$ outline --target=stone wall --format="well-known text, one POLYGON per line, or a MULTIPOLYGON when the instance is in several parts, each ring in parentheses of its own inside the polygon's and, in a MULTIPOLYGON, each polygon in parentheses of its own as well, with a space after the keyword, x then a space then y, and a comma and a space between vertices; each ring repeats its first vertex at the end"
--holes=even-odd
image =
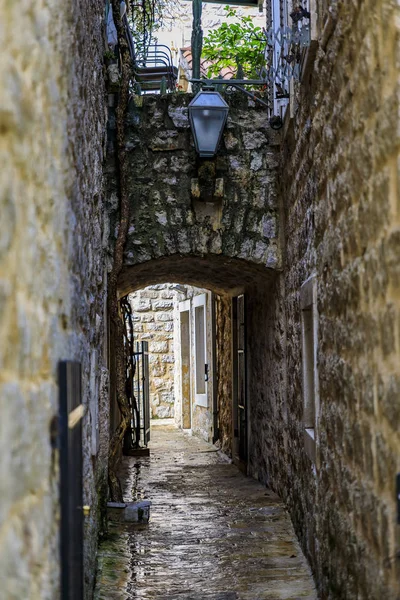
MULTIPOLYGON (((249 303, 249 319, 257 309, 269 341, 266 351, 252 338, 251 369, 259 382, 252 387, 252 472, 269 483, 286 498, 298 534, 315 573, 322 598, 360 598, 398 600, 400 592, 399 560, 395 558, 400 546, 400 531, 396 523, 395 478, 400 469, 399 405, 400 302, 399 253, 400 226, 399 183, 399 78, 398 74, 399 10, 395 1, 335 2, 316 2, 318 28, 316 58, 291 101, 293 119, 285 122, 282 174, 283 197, 285 205, 285 273, 281 290, 249 303), (304 446, 300 286, 313 274, 317 276, 319 400, 320 404, 315 465, 308 457, 304 446), (286 348, 287 387, 280 381, 285 364, 284 344, 286 348)), ((254 336, 261 323, 251 327, 254 336)))
MULTIPOLYGON (((133 313, 135 342, 149 341, 149 363, 150 403, 152 418, 174 418, 179 427, 183 427, 182 415, 180 325, 179 303, 205 293, 208 297, 207 306, 207 341, 209 356, 209 364, 211 370, 213 349, 212 334, 212 295, 206 290, 178 284, 169 283, 153 285, 129 295, 133 313)), ((200 406, 195 402, 194 388, 195 372, 194 323, 193 308, 191 308, 189 323, 190 333, 190 366, 189 373, 190 381, 191 431, 206 440, 212 441, 212 417, 213 375, 210 370, 210 381, 208 387, 209 407, 200 406)))
MULTIPOLYGON (((247 265, 252 268, 256 276, 262 272, 273 272, 282 265, 279 238, 279 202, 277 186, 278 148, 279 135, 269 128, 267 110, 239 94, 234 93, 226 96, 230 107, 228 122, 217 158, 211 161, 200 160, 195 151, 187 117, 187 107, 191 99, 190 95, 176 94, 160 97, 146 95, 131 102, 126 137, 129 165, 130 224, 123 269, 120 280, 121 293, 169 280, 179 281, 186 276, 187 284, 211 288, 211 276, 221 280, 221 290, 228 284, 237 285, 238 273, 243 275, 247 265), (233 276, 227 267, 235 261, 239 263, 233 276), (196 259, 191 273, 185 260, 196 259), (209 262, 201 262, 204 256, 211 258, 209 262), (156 268, 150 262, 159 260, 156 268), (165 277, 154 282, 154 277, 165 277)), ((108 165, 108 207, 111 243, 115 237, 117 184, 113 161, 113 147, 110 146, 108 165)), ((112 109, 110 115, 110 134, 114 123, 112 109)))
POLYGON ((174 339, 176 335, 176 330, 174 326, 174 310, 180 299, 185 298, 184 290, 180 290, 181 286, 174 284, 158 284, 128 295, 133 311, 135 342, 148 341, 149 345, 150 405, 152 418, 174 418, 175 390, 174 380, 175 376, 175 356, 174 339))
MULTIPOLYGON (((293 474, 287 474, 289 459, 287 453, 288 439, 291 435, 288 424, 287 409, 287 380, 291 378, 286 367, 286 344, 284 310, 284 280, 281 274, 268 286, 257 286, 248 291, 246 307, 247 353, 249 424, 249 455, 248 466, 249 474, 275 489, 283 497, 288 496, 286 487, 293 474)), ((301 405, 296 415, 298 420, 302 420, 301 405)))
POLYGON ((231 309, 232 299, 228 296, 215 296, 215 318, 216 340, 215 346, 216 350, 216 371, 215 375, 217 379, 216 388, 218 412, 218 437, 221 450, 228 456, 232 457, 232 437, 233 433, 232 428, 232 400, 233 396, 232 379, 232 332, 231 309))
POLYGON ((107 433, 105 393, 107 378, 103 357, 104 267, 102 246, 103 214, 102 168, 105 113, 102 58, 104 50, 102 29, 103 3, 99 1, 62 2, 50 0, 44 4, 29 0, 12 3, 1 0, 2 23, 0 138, 2 157, 0 204, 1 221, 0 226, 0 453, 0 580, 4 597, 11 599, 33 599, 54 600, 59 597, 59 481, 58 452, 53 450, 50 441, 50 425, 58 409, 57 364, 60 359, 80 360, 83 371, 83 402, 87 409, 84 421, 84 502, 93 508, 86 524, 86 597, 91 595, 98 528, 97 490, 106 481, 107 433))

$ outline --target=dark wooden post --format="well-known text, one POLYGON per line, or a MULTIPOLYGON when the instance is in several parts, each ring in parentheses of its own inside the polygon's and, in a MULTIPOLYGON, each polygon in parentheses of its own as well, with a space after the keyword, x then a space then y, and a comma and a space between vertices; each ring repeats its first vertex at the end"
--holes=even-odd
MULTIPOLYGON (((200 79, 200 65, 202 49, 203 34, 201 26, 202 0, 193 0, 193 20, 191 44, 192 60, 192 79, 200 79)), ((193 91, 197 93, 200 89, 200 85, 196 83, 193 86, 193 91)))
POLYGON ((60 501, 61 507, 60 536, 61 558, 61 600, 83 600, 84 595, 83 582, 84 578, 83 573, 83 468, 82 441, 82 421, 84 413, 84 407, 81 401, 81 367, 80 363, 69 361, 60 361, 59 366, 59 444, 60 466, 60 501))

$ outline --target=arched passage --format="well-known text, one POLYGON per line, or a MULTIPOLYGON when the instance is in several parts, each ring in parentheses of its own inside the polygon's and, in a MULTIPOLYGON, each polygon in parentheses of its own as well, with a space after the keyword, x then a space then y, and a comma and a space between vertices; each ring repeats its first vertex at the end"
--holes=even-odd
MULTIPOLYGON (((126 130, 126 147, 129 178, 126 184, 130 207, 130 223, 125 247, 124 270, 121 276, 121 287, 128 289, 130 280, 142 276, 142 270, 158 264, 154 277, 162 277, 174 268, 184 277, 197 256, 199 273, 210 270, 209 278, 221 289, 235 287, 236 272, 247 278, 281 268, 281 213, 279 187, 279 135, 269 127, 267 112, 262 108, 250 106, 247 99, 235 94, 229 97, 230 109, 227 125, 217 157, 212 160, 201 160, 196 156, 187 116, 187 106, 190 101, 190 95, 171 95, 167 97, 142 96, 140 106, 131 105, 126 130), (130 267, 138 268, 135 273, 130 274, 130 267), (221 276, 221 271, 226 271, 226 281, 221 276)), ((119 219, 118 212, 119 179, 114 153, 114 145, 109 143, 107 159, 108 214, 110 229, 110 249, 119 219)), ((197 277, 194 266, 192 275, 197 277)))
POLYGON ((213 337, 212 343, 213 397, 209 408, 214 414, 209 417, 212 429, 209 436, 209 441, 219 440, 224 450, 251 471, 251 463, 257 464, 257 475, 263 479, 267 478, 267 465, 259 472, 259 440, 265 435, 260 426, 260 417, 264 418, 268 412, 268 403, 271 399, 275 405, 270 407, 280 420, 276 428, 284 428, 282 399, 284 395, 282 384, 284 378, 279 376, 282 370, 276 368, 276 360, 284 361, 283 346, 284 328, 280 289, 280 275, 275 270, 241 259, 212 254, 201 256, 183 256, 177 254, 123 267, 119 280, 119 293, 121 297, 149 286, 172 282, 209 290, 213 293, 210 299, 212 303, 213 337))
MULTIPOLYGON (((229 95, 229 118, 217 156, 212 160, 200 160, 195 153, 187 116, 190 95, 171 95, 167 97, 143 96, 138 104, 131 102, 125 130, 127 169, 126 192, 129 199, 130 215, 123 264, 118 283, 119 297, 157 283, 172 282, 205 288, 217 295, 215 341, 219 352, 217 397, 227 397, 224 433, 225 447, 235 453, 233 440, 240 430, 240 419, 230 418, 239 402, 240 389, 248 398, 246 422, 241 428, 247 435, 246 459, 252 474, 266 480, 269 467, 262 450, 266 430, 271 431, 271 439, 282 434, 283 423, 280 412, 284 395, 283 378, 275 375, 284 371, 284 324, 281 289, 282 247, 282 214, 279 180, 280 172, 280 135, 269 127, 267 113, 238 94, 229 95), (245 344, 247 369, 238 374, 240 357, 245 344)), ((120 181, 114 154, 113 129, 115 122, 111 106, 107 169, 108 221, 110 234, 109 247, 111 253, 119 221, 118 202, 120 181)))
POLYGON ((242 259, 226 257, 222 255, 210 254, 203 256, 184 256, 176 254, 137 264, 133 266, 125 265, 121 272, 119 280, 119 295, 123 296, 138 289, 154 284, 166 282, 174 282, 208 288, 216 293, 232 295, 256 285, 267 286, 276 276, 276 270, 242 259))

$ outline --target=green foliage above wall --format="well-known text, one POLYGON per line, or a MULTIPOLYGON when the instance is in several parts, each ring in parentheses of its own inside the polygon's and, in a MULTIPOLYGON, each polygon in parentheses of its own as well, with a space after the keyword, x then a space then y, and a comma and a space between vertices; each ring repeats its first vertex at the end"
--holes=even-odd
POLYGON ((248 16, 239 16, 238 11, 226 5, 225 9, 227 18, 235 17, 239 21, 231 23, 224 22, 216 29, 211 31, 204 40, 202 58, 212 63, 207 72, 208 77, 218 76, 223 68, 230 68, 237 72, 240 65, 244 78, 257 78, 258 72, 265 63, 265 56, 266 40, 260 27, 254 25, 252 17, 248 16))

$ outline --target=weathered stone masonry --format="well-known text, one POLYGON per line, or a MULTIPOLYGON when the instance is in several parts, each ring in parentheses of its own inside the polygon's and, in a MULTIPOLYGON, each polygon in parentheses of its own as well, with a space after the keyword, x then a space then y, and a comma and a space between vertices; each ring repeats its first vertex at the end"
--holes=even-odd
MULTIPOLYGON (((174 418, 177 425, 187 429, 209 442, 213 439, 212 423, 214 374, 213 369, 213 321, 212 317, 214 297, 209 291, 185 285, 167 283, 153 285, 133 293, 129 297, 133 313, 135 341, 147 341, 149 352, 150 405, 152 418, 174 418), (206 333, 209 370, 207 390, 208 400, 208 407, 197 404, 195 394, 195 327, 193 299, 206 294, 206 333), (188 388, 183 389, 182 383, 181 324, 179 306, 182 301, 187 301, 189 305, 189 344, 187 348, 189 365, 187 376, 189 383, 188 388), (185 395, 185 407, 183 396, 185 395)), ((222 343, 217 345, 221 354, 230 353, 230 345, 225 350, 222 343)), ((228 369, 223 375, 231 379, 231 373, 228 369)), ((226 402, 231 399, 225 396, 226 402)))
MULTIPOLYGON (((395 508, 395 475, 400 470, 399 303, 399 120, 398 7, 391 1, 334 3, 329 12, 327 2, 316 2, 319 46, 309 76, 302 81, 292 107, 294 119, 285 123, 282 171, 286 255, 281 291, 273 294, 269 308, 258 305, 265 317, 265 330, 271 332, 257 371, 261 376, 251 398, 259 398, 252 410, 252 472, 270 483, 287 500, 298 535, 313 567, 322 598, 360 598, 397 600, 400 593, 399 561, 395 556, 400 544, 395 508), (320 391, 319 438, 315 468, 304 451, 301 360, 300 287, 311 274, 316 273, 319 321, 318 364, 320 391), (279 373, 281 362, 286 360, 287 386, 279 373)), ((254 320, 254 304, 249 304, 249 318, 254 320)), ((251 359, 256 360, 262 350, 259 346, 251 359)))
MULTIPOLYGON (((229 97, 230 117, 216 165, 207 175, 195 155, 185 111, 191 98, 180 95, 161 98, 145 97, 130 106, 126 137, 131 163, 131 222, 120 293, 167 281, 179 281, 232 294, 247 291, 249 431, 249 472, 277 490, 287 502, 296 530, 316 575, 322 598, 388 600, 399 599, 399 529, 395 521, 394 476, 400 469, 399 357, 400 352, 399 55, 399 8, 394 0, 337 1, 311 0, 316 27, 316 58, 291 100, 292 120, 287 119, 282 133, 283 149, 280 157, 280 135, 270 131, 266 112, 234 94, 229 97), (313 466, 304 449, 303 402, 301 367, 300 287, 311 274, 316 274, 319 321, 318 354, 320 405, 316 461, 313 466)), ((108 134, 107 191, 104 202, 102 170, 106 115, 103 64, 103 2, 50 0, 42 6, 30 0, 11 3, 0 0, 2 19, 0 138, 2 161, 0 196, 1 227, 0 250, 0 581, 6 598, 57 599, 59 592, 59 536, 58 457, 50 443, 50 425, 58 407, 57 362, 63 358, 82 362, 84 417, 84 502, 92 507, 85 534, 85 594, 91 597, 99 520, 98 491, 105 499, 108 433, 108 375, 104 339, 105 245, 110 259, 118 213, 118 183, 115 171, 112 109, 108 134)), ((220 440, 227 453, 232 439, 230 406, 229 299, 217 300, 217 364, 221 373, 216 385, 220 398, 220 440)))
POLYGON ((150 404, 152 418, 171 418, 175 416, 175 405, 177 390, 175 390, 175 370, 178 357, 175 354, 175 339, 177 335, 174 319, 174 314, 178 301, 186 297, 180 290, 181 286, 177 286, 173 284, 159 284, 128 295, 132 307, 135 337, 135 342, 147 341, 149 345, 150 404))
MULTIPOLYGON (((177 94, 166 97, 145 96, 137 100, 138 106, 132 101, 127 125, 126 142, 129 153, 131 179, 129 189, 131 200, 131 220, 126 249, 124 269, 120 279, 121 294, 151 284, 175 281, 224 291, 227 287, 234 288, 240 283, 245 284, 280 268, 281 258, 279 238, 279 199, 277 187, 278 150, 276 132, 270 129, 266 112, 238 94, 227 97, 231 106, 223 146, 216 161, 199 161, 194 148, 187 117, 187 107, 192 97, 177 94)), ((110 143, 108 169, 110 176, 108 190, 111 236, 115 234, 117 188, 113 167, 113 148, 110 143)), ((113 117, 111 110, 110 131, 112 136, 113 117)))
POLYGON ((57 364, 61 358, 82 362, 83 402, 87 410, 84 419, 84 503, 91 505, 91 516, 86 521, 85 552, 86 596, 91 597, 99 520, 96 488, 103 487, 106 479, 108 425, 105 419, 107 406, 107 375, 102 354, 104 323, 103 199, 102 166, 106 119, 103 67, 103 3, 99 1, 61 2, 52 0, 44 4, 29 0, 16 3, 1 2, 2 26, 0 137, 2 160, 0 195, 0 416, 0 594, 3 598, 54 600, 59 596, 59 533, 58 454, 50 445, 50 424, 58 409, 57 364), (96 414, 104 415, 100 425, 96 414))

